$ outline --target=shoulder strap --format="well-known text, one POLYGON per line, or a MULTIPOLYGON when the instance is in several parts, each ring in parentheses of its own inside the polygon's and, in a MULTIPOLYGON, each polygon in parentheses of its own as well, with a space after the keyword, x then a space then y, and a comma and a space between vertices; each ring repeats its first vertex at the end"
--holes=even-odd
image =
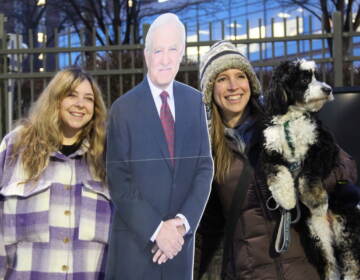
POLYGON ((234 194, 231 205, 229 213, 225 227, 225 233, 223 258, 222 269, 222 279, 232 279, 235 275, 235 267, 233 257, 233 248, 232 241, 236 225, 241 209, 243 208, 244 202, 248 188, 252 179, 253 170, 248 160, 244 158, 243 160, 244 164, 244 167, 234 194), (231 265, 232 274, 225 270, 231 265))

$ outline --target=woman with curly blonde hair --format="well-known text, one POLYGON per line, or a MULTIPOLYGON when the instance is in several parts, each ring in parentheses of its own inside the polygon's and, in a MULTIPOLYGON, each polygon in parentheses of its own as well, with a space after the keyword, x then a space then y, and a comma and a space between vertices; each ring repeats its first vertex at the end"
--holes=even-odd
POLYGON ((99 87, 91 76, 79 68, 73 67, 58 72, 45 89, 31 109, 28 118, 21 121, 19 126, 5 136, 0 146, 0 279, 21 279, 25 280, 60 279, 102 279, 106 257, 109 227, 111 216, 110 194, 104 184, 105 173, 103 160, 105 133, 106 110, 99 87))

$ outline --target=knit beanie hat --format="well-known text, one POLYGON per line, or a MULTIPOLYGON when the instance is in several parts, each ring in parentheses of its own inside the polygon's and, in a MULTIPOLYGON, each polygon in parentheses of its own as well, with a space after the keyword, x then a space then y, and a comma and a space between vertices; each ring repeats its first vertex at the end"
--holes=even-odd
POLYGON ((259 96, 261 92, 261 86, 252 66, 246 57, 240 53, 238 49, 231 43, 227 41, 219 41, 212 46, 201 58, 200 63, 200 85, 201 89, 204 94, 204 101, 209 107, 212 102, 213 89, 215 80, 218 74, 229 69, 239 69, 246 74, 250 84, 252 95, 259 96))

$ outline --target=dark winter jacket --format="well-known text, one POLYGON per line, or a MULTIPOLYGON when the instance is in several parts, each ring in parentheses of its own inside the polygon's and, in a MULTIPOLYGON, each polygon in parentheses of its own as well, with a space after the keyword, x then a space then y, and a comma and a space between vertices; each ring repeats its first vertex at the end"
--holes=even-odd
MULTIPOLYGON (((213 182, 211 195, 198 231, 197 258, 195 275, 202 275, 210 270, 218 276, 200 278, 204 280, 208 279, 265 280, 320 280, 319 272, 313 264, 316 261, 306 246, 304 218, 291 227, 291 242, 288 251, 280 255, 275 252, 274 243, 277 225, 280 219, 279 210, 271 211, 267 209, 266 202, 270 195, 270 192, 260 176, 261 172, 257 163, 259 147, 253 138, 253 145, 248 154, 252 166, 254 171, 245 196, 245 200, 240 210, 236 215, 236 221, 234 229, 229 240, 224 240, 226 223, 233 214, 229 212, 233 201, 239 198, 234 197, 244 165, 243 157, 234 152, 235 156, 228 176, 223 184, 213 182), (225 255, 223 259, 223 278, 220 277, 222 260, 217 259, 215 263, 213 259, 214 254, 221 255, 223 244, 226 244, 225 255), (213 269, 214 264, 217 268, 213 269)), ((340 164, 323 183, 331 196, 339 194, 340 184, 336 183, 342 179, 354 184, 357 175, 355 162, 345 152, 340 149, 340 164)), ((301 212, 307 212, 304 207, 301 212)))

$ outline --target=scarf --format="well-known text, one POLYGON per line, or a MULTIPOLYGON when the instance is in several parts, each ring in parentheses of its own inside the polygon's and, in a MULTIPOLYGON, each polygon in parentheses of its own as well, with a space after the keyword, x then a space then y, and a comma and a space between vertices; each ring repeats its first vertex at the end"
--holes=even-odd
POLYGON ((255 118, 250 115, 247 109, 244 116, 245 120, 237 126, 233 128, 231 128, 225 127, 225 128, 224 132, 226 137, 230 142, 231 143, 230 147, 236 152, 243 155, 246 155, 249 146, 250 146, 254 131, 255 119, 255 118))

